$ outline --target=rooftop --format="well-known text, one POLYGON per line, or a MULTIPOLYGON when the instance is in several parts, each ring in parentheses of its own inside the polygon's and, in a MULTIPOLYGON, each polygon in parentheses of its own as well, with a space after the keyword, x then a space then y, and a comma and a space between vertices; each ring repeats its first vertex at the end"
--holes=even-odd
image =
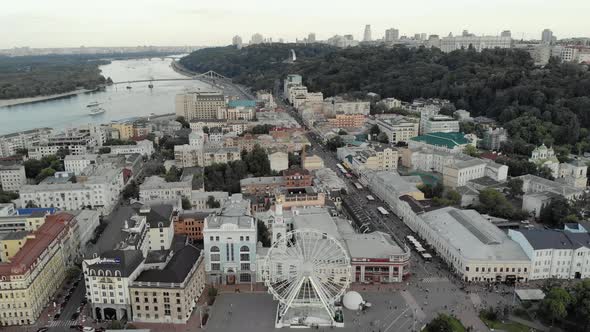
POLYGON ((458 146, 468 144, 469 142, 464 136, 464 134, 459 132, 443 133, 437 132, 439 133, 432 133, 420 136, 412 137, 411 140, 425 143, 430 145, 439 146, 444 146, 450 149, 452 149, 458 146))
POLYGON ((53 223, 45 222, 36 231, 32 233, 23 246, 11 260, 10 263, 0 263, 0 276, 18 275, 23 274, 36 262, 39 257, 60 234, 67 227, 62 223, 53 223))
POLYGON ((225 224, 231 224, 235 225, 239 228, 252 228, 256 226, 250 212, 250 202, 243 198, 242 194, 234 194, 223 202, 222 201, 222 206, 220 211, 207 217, 205 228, 220 228, 225 224))
POLYGON ((170 260, 163 269, 154 269, 144 270, 135 280, 135 282, 151 282, 174 283, 179 284, 184 281, 193 267, 199 259, 201 250, 191 245, 186 245, 181 249, 174 253, 170 260))
POLYGON ((577 233, 567 231, 547 229, 518 229, 511 232, 520 232, 535 250, 554 249, 577 249, 581 247, 586 247, 590 248, 590 234, 585 232, 577 233))
POLYGON ((347 235, 344 240, 348 248, 351 258, 380 258, 387 259, 395 255, 400 255, 405 253, 403 249, 399 247, 389 234, 377 231, 372 233, 347 235))
POLYGON ((105 271, 111 271, 113 277, 117 271, 121 274, 121 277, 129 277, 143 261, 143 256, 141 251, 137 250, 111 250, 104 253, 99 258, 90 259, 85 261, 89 268, 93 269, 97 269, 105 271))
POLYGON ((423 214, 422 219, 427 227, 437 234, 440 241, 446 242, 448 246, 456 248, 461 254, 465 258, 478 261, 528 261, 529 259, 520 246, 512 240, 501 230, 488 221, 475 210, 460 210, 453 207, 447 207, 440 209, 431 211, 423 214))
POLYGON ((140 203, 134 203, 133 207, 137 214, 141 216, 145 216, 147 222, 151 228, 158 228, 160 223, 162 224, 162 227, 168 227, 171 223, 174 210, 174 205, 165 204, 143 205, 140 203))

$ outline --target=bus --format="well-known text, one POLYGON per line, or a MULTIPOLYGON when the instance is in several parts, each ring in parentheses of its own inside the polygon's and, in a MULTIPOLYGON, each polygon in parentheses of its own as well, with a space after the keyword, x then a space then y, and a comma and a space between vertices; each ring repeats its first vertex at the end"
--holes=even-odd
POLYGON ((382 207, 377 207, 377 210, 383 215, 389 215, 389 212, 382 207))
POLYGON ((354 186, 359 190, 362 190, 363 188, 361 184, 357 182, 354 182, 354 186))
POLYGON ((368 201, 375 201, 375 198, 371 195, 367 195, 366 197, 368 201))

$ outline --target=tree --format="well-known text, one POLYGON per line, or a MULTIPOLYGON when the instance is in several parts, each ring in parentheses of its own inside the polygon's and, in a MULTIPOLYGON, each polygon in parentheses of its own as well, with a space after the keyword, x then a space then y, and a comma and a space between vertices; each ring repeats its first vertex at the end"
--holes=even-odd
POLYGON ((271 241, 269 231, 266 225, 263 221, 257 220, 257 227, 258 241, 262 243, 263 247, 270 247, 271 243, 271 241))
POLYGON ((214 196, 210 195, 209 195, 207 200, 206 203, 207 207, 210 208, 219 208, 220 206, 220 202, 216 200, 214 196))
POLYGON ((301 158, 301 154, 292 152, 288 152, 288 165, 289 167, 296 166, 301 166, 302 163, 301 158))
POLYGON ((176 166, 171 166, 164 178, 166 182, 178 182, 180 179, 182 172, 183 171, 179 170, 176 166))
POLYGON ((331 138, 330 138, 326 144, 328 149, 332 151, 336 151, 337 149, 338 148, 344 146, 344 143, 341 137, 339 136, 335 136, 331 138))
POLYGON ((101 147, 99 150, 99 154, 109 154, 111 152, 111 148, 109 147, 101 147))
POLYGON ((58 158, 63 160, 66 157, 64 156, 70 155, 70 150, 67 148, 60 148, 56 153, 56 155, 58 158))
POLYGON ((382 132, 377 135, 377 141, 379 141, 381 143, 385 143, 385 144, 389 143, 389 139, 388 135, 384 132, 382 132))
POLYGON ((346 135, 349 133, 345 131, 346 130, 341 129, 338 131, 338 135, 346 135))
POLYGON ((505 218, 513 220, 521 220, 526 218, 527 213, 521 210, 516 210, 503 194, 492 188, 487 188, 480 191, 479 198, 480 203, 477 207, 478 211, 482 213, 486 213, 496 217, 505 218))
POLYGON ((180 123, 182 126, 182 128, 190 128, 190 125, 183 116, 180 116, 176 118, 176 121, 180 123))
POLYGON ((381 131, 378 125, 374 124, 370 129, 370 135, 371 139, 372 139, 381 133, 381 131))
POLYGON ((524 194, 523 187, 523 180, 519 178, 511 178, 506 184, 508 188, 510 197, 514 198, 520 196, 524 194))
POLYGON ((553 326, 555 319, 559 320, 565 318, 567 315, 567 308, 572 301, 570 294, 564 289, 555 287, 551 289, 542 302, 541 307, 543 311, 551 321, 553 326))
POLYGON ((473 157, 479 157, 479 154, 477 148, 471 144, 467 144, 463 150, 463 153, 473 157))
POLYGON ((192 207, 191 203, 189 199, 185 197, 182 197, 181 202, 183 211, 184 210, 190 210, 192 207))
POLYGON ((19 194, 14 192, 0 190, 0 203, 10 203, 14 200, 19 198, 19 194))
POLYGON ((122 197, 125 199, 131 199, 129 198, 139 199, 139 187, 135 181, 136 180, 131 180, 125 187, 122 192, 122 197))
POLYGON ((545 224, 555 227, 561 228, 565 222, 570 222, 577 221, 577 211, 575 211, 569 201, 563 197, 559 196, 552 199, 551 202, 543 207, 540 212, 540 221, 545 224))
POLYGON ((53 176, 56 172, 56 170, 52 168, 48 167, 41 170, 41 172, 37 175, 35 179, 37 183, 39 183, 45 179, 45 178, 53 176))
POLYGON ((588 331, 590 327, 590 279, 585 279, 574 286, 571 293, 572 297, 572 303, 573 313, 576 320, 583 327, 583 331, 588 331))
POLYGON ((450 317, 445 314, 439 314, 439 315, 427 324, 422 331, 429 332, 455 332, 450 320, 450 317))

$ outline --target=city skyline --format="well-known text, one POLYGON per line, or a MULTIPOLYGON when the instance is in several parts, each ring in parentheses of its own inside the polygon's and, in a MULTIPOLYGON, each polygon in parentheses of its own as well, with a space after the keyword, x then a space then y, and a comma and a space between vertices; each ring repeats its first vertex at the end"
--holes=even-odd
POLYGON ((91 46, 102 47, 111 47, 135 45, 195 45, 210 46, 230 44, 232 36, 239 35, 247 42, 255 32, 277 41, 282 37, 286 42, 304 38, 311 32, 315 33, 318 40, 324 40, 338 34, 352 34, 357 40, 362 40, 365 25, 371 24, 372 39, 382 39, 386 29, 395 28, 403 35, 410 37, 417 33, 435 34, 446 36, 451 32, 455 35, 466 29, 478 35, 498 35, 505 30, 511 30, 513 39, 541 39, 542 29, 550 29, 557 38, 587 37, 584 15, 590 8, 590 3, 579 1, 569 1, 567 8, 560 3, 542 4, 528 0, 516 4, 503 0, 476 5, 463 0, 441 3, 431 3, 425 0, 404 4, 396 4, 378 0, 367 3, 340 4, 332 0, 319 3, 306 0, 297 4, 278 4, 268 0, 257 1, 255 6, 232 0, 224 0, 205 5, 179 0, 164 4, 157 1, 135 1, 117 2, 109 0, 98 3, 83 4, 70 0, 60 0, 49 3, 35 3, 29 1, 7 4, 0 15, 0 30, 13 32, 0 39, 0 49, 29 46, 34 48, 91 46), (303 16, 298 15, 300 8, 313 8, 303 16), (523 21, 521 13, 526 11, 528 19, 523 21))

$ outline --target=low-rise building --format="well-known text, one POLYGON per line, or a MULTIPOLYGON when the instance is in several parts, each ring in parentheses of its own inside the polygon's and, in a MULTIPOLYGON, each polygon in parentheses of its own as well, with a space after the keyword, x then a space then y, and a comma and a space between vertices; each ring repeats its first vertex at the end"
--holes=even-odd
POLYGON ((276 188, 277 189, 284 185, 284 179, 280 176, 275 177, 264 177, 248 178, 240 180, 241 194, 256 195, 274 192, 276 188))
POLYGON ((454 153, 461 153, 463 150, 470 142, 465 138, 463 133, 457 132, 451 132, 447 133, 437 132, 414 137, 409 140, 408 143, 409 148, 414 148, 427 147, 442 151, 454 153))
POLYGON ((136 145, 119 145, 109 146, 112 154, 133 154, 138 153, 145 157, 150 157, 154 153, 154 149, 153 142, 149 140, 143 140, 136 143, 136 145))
POLYGON ((460 131, 459 122, 452 117, 443 115, 433 115, 424 120, 424 128, 419 134, 424 135, 434 133, 452 133, 460 131))
POLYGON ((398 210, 393 210, 407 226, 432 247, 445 262, 450 265, 452 272, 456 274, 463 280, 467 282, 528 282, 531 268, 531 261, 520 246, 502 231, 474 210, 460 210, 453 207, 431 210, 425 209, 420 202, 409 196, 401 196, 398 210))
POLYGON ((289 168, 289 165, 288 154, 282 151, 275 151, 277 152, 270 153, 268 157, 269 158, 271 170, 278 172, 280 172, 289 168))
POLYGON ((129 291, 131 299, 131 305, 133 312, 133 322, 186 324, 205 288, 206 282, 204 256, 202 251, 191 245, 187 245, 173 253, 171 259, 161 268, 152 268, 144 270, 129 285, 129 291))
POLYGON ((584 231, 580 232, 574 232, 567 230, 537 229, 523 230, 511 230, 507 231, 510 238, 517 242, 531 261, 530 280, 547 279, 584 279, 590 277, 590 234, 584 231))
POLYGON ((320 156, 314 155, 307 155, 307 154, 302 156, 302 167, 308 171, 312 171, 324 168, 324 164, 323 160, 320 156))
POLYGON ((191 194, 191 199, 190 197, 191 204, 191 208, 195 210, 204 210, 212 208, 209 204, 210 200, 219 204, 228 198, 228 193, 219 191, 212 192, 208 192, 193 190, 191 194))
POLYGON ((500 150, 502 143, 508 140, 508 134, 506 129, 500 127, 493 129, 489 127, 483 132, 483 138, 480 142, 481 147, 488 150, 500 150))

